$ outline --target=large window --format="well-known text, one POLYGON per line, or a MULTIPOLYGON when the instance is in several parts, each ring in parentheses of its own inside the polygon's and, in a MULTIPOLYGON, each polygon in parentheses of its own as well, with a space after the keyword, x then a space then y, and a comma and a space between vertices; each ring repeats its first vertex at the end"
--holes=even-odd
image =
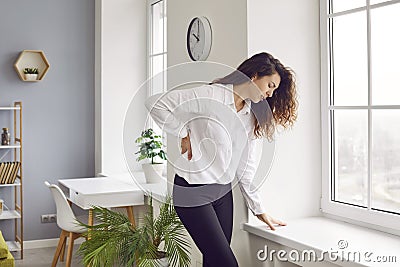
POLYGON ((398 31, 400 24, 400 1, 366 0, 321 0, 321 94, 322 134, 323 192, 321 205, 323 212, 346 217, 355 220, 399 230, 400 210, 400 82, 400 69, 397 65, 400 61, 400 35, 398 31))
MULTIPOLYGON (((164 71, 167 67, 167 56, 166 27, 167 23, 166 6, 166 0, 148 0, 148 47, 148 60, 147 64, 148 68, 147 73, 147 77, 149 80, 147 91, 147 96, 149 96, 166 91, 166 76, 164 71)), ((158 134, 162 134, 158 126, 150 119, 148 126, 153 128, 158 134)))

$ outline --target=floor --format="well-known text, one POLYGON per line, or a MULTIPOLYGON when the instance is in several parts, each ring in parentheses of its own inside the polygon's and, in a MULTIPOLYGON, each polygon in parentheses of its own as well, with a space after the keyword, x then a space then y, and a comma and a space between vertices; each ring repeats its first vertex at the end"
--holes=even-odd
MULTIPOLYGON (((50 267, 52 262, 53 257, 56 249, 56 247, 47 247, 49 248, 29 249, 24 249, 24 259, 20 260, 16 259, 15 264, 16 267, 50 267)), ((81 264, 81 258, 77 255, 76 251, 80 246, 75 244, 73 252, 73 260, 70 267, 76 267, 85 266, 81 264)), ((64 262, 58 262, 57 267, 61 267, 65 266, 65 259, 64 262)))

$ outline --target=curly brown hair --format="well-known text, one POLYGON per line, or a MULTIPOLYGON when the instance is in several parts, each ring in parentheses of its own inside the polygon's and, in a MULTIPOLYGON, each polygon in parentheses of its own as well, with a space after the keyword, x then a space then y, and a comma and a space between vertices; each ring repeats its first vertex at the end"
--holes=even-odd
POLYGON ((221 84, 231 84, 235 85, 249 82, 252 77, 260 77, 267 76, 278 73, 281 79, 280 85, 275 91, 272 97, 258 103, 252 102, 251 107, 252 111, 256 118, 254 133, 257 138, 264 137, 271 141, 277 126, 279 125, 286 129, 292 127, 297 118, 297 114, 298 104, 294 71, 290 68, 285 66, 277 59, 265 52, 261 52, 247 59, 238 66, 236 70, 224 77, 217 79, 208 84, 218 83, 221 84), (264 104, 266 100, 268 105, 264 104))

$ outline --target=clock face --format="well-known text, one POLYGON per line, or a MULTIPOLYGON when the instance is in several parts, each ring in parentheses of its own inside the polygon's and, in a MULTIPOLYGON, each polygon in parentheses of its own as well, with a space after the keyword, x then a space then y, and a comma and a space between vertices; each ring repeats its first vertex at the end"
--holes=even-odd
POLYGON ((190 58, 195 61, 208 59, 207 58, 210 52, 211 46, 211 27, 209 22, 207 18, 203 17, 199 17, 192 19, 188 28, 187 35, 187 48, 190 58))

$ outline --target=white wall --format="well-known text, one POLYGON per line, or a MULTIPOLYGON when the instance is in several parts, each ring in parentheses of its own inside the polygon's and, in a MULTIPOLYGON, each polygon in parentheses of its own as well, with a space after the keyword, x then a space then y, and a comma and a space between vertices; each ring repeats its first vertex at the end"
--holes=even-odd
MULTIPOLYGON (((167 27, 168 67, 181 63, 191 61, 186 50, 186 38, 187 28, 192 18, 199 16, 205 16, 210 20, 213 36, 213 42, 210 54, 207 60, 222 63, 230 66, 236 68, 241 62, 247 58, 247 43, 246 8, 247 4, 245 0, 221 0, 217 1, 211 0, 189 0, 185 1, 179 0, 167 0, 167 27)), ((239 229, 240 223, 247 221, 247 209, 239 189, 235 187, 234 192, 234 226, 232 240, 232 247, 237 258, 240 266, 251 266, 249 262, 249 245, 248 234, 239 229)), ((202 258, 196 247, 193 252, 193 266, 197 266, 196 261, 201 262, 202 258)), ((168 166, 168 179, 172 184, 174 174, 171 166, 168 166)), ((169 146, 168 156, 177 155, 179 151, 173 150, 174 146, 169 146)), ((171 144, 177 142, 175 138, 168 136, 168 143, 171 144)))
MULTIPOLYGON (((96 84, 97 102, 101 103, 96 110, 96 126, 101 131, 96 133, 96 155, 101 155, 96 160, 96 173, 114 174, 128 172, 124 158, 122 137, 125 112, 135 92, 146 79, 146 29, 146 1, 138 0, 116 0, 112 1, 102 0, 101 7, 96 8, 98 25, 96 35, 102 40, 98 48, 101 54, 96 56, 97 62, 96 66, 100 66, 101 78, 97 77, 96 84)), ((144 105, 138 105, 135 111, 137 115, 134 124, 130 124, 130 140, 134 140, 140 133, 143 127, 146 113, 144 105)), ((144 91, 139 93, 138 97, 144 100, 146 96, 144 91)), ((135 155, 129 154, 133 156, 128 160, 135 162, 135 155)), ((137 150, 132 144, 132 152, 137 150)))
MULTIPOLYGON (((281 60, 283 64, 291 67, 296 73, 298 84, 299 103, 298 120, 293 129, 277 135, 274 162, 269 175, 262 187, 260 193, 269 213, 273 216, 285 220, 307 216, 319 215, 321 188, 321 148, 320 125, 320 90, 319 27, 319 0, 306 1, 286 0, 275 1, 271 0, 248 0, 247 19, 249 56, 261 51, 267 51, 281 60)), ((256 251, 252 251, 251 258, 254 262, 250 266, 257 266, 255 255, 256 251)), ((251 215, 250 222, 257 222, 255 218, 251 215)))
POLYGON ((267 0, 248 0, 248 46, 250 55, 262 51, 266 51, 278 58, 286 65, 290 66, 296 73, 298 87, 299 103, 298 120, 292 130, 287 131, 277 135, 276 153, 270 175, 261 190, 264 201, 271 213, 283 219, 287 219, 318 214, 321 189, 320 99, 320 90, 319 33, 319 0, 306 1, 284 0, 279 1, 267 0))

